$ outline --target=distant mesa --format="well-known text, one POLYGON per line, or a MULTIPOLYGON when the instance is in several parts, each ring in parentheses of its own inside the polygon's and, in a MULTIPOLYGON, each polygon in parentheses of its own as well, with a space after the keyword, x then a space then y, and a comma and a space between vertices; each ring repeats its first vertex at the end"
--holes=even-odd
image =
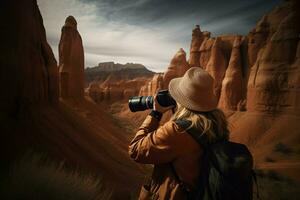
POLYGON ((147 82, 152 78, 155 73, 147 69, 144 65, 135 63, 130 63, 122 64, 111 62, 102 62, 97 66, 90 68, 86 68, 85 72, 86 86, 87 87, 86 91, 87 95, 91 97, 96 103, 104 102, 127 101, 130 96, 137 96, 140 92, 140 88, 147 82))
POLYGON ((144 77, 152 77, 155 73, 147 69, 144 65, 136 63, 130 63, 122 64, 111 62, 102 62, 97 65, 97 66, 93 67, 89 67, 85 69, 85 74, 86 84, 88 84, 94 81, 102 82, 106 80, 111 73, 116 73, 120 75, 118 76, 123 76, 120 78, 128 79, 132 79, 134 78, 143 76, 144 77))
POLYGON ((111 62, 102 62, 98 64, 99 65, 91 68, 88 67, 86 70, 87 71, 107 71, 109 72, 114 71, 118 71, 124 69, 144 69, 146 72, 147 70, 150 71, 144 65, 136 63, 130 63, 122 64, 111 62))

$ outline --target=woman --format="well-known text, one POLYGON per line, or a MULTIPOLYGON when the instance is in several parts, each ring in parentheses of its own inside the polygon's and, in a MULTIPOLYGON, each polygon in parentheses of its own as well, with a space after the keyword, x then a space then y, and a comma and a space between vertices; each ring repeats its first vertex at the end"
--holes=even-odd
POLYGON ((163 126, 159 127, 159 122, 163 114, 173 107, 161 107, 155 99, 153 111, 148 115, 131 142, 129 148, 129 153, 132 159, 139 163, 148 164, 154 164, 153 174, 150 182, 142 187, 139 199, 142 200, 146 199, 163 200, 183 200, 187 198, 187 190, 194 190, 197 186, 197 181, 201 175, 200 172, 201 158, 203 154, 203 148, 185 131, 190 128, 198 129, 199 134, 208 138, 209 142, 213 142, 219 140, 228 140, 229 132, 227 128, 227 122, 223 113, 217 107, 217 99, 213 92, 214 83, 212 77, 204 70, 197 67, 193 67, 188 70, 183 77, 171 80, 169 87, 169 91, 171 95, 177 102, 177 109, 170 121, 166 122, 163 126), (180 120, 186 120, 191 122, 189 127, 185 129, 177 123, 180 120))

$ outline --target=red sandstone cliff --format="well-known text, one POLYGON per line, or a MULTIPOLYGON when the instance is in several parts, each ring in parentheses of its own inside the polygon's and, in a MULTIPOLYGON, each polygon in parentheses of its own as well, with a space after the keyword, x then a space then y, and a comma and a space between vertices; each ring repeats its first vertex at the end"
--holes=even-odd
MULTIPOLYGON (((275 9, 263 18, 264 27, 269 27, 268 35, 263 37, 267 38, 263 44, 255 46, 261 46, 260 50, 254 49, 251 50, 255 52, 249 53, 250 58, 258 51, 257 57, 253 66, 249 66, 249 77, 247 91, 247 112, 236 113, 229 118, 234 127, 232 131, 232 140, 239 141, 248 144, 254 153, 257 162, 262 166, 268 166, 271 164, 265 163, 267 157, 286 163, 286 167, 283 173, 293 173, 295 177, 299 177, 295 171, 298 167, 299 157, 291 154, 285 155, 276 150, 279 144, 288 147, 291 152, 296 152, 299 147, 300 136, 299 132, 300 128, 299 122, 300 118, 299 100, 300 90, 299 78, 300 74, 299 67, 299 49, 298 51, 300 27, 298 22, 299 16, 299 6, 295 6, 294 1, 289 1, 275 9)), ((261 26, 261 20, 255 29, 258 30, 261 26)), ((249 33, 251 38, 253 33, 249 33)))

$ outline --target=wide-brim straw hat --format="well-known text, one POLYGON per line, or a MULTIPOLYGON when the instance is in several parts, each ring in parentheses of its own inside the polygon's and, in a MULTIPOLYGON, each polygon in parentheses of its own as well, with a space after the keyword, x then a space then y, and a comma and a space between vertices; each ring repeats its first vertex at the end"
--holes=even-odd
POLYGON ((178 103, 187 108, 194 111, 205 112, 211 111, 217 108, 218 101, 216 96, 214 94, 214 79, 210 76, 208 72, 199 67, 193 67, 186 71, 183 77, 177 78, 172 79, 169 84, 169 91, 171 95, 178 103))

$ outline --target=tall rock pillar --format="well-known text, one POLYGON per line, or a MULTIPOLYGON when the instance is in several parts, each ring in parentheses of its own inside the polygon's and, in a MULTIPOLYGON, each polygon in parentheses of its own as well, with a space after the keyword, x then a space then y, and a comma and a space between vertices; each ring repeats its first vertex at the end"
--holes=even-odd
POLYGON ((195 25, 197 26, 193 29, 192 38, 190 50, 190 54, 189 63, 191 67, 200 67, 200 62, 199 64, 200 57, 200 53, 199 49, 203 41, 203 35, 200 29, 200 27, 199 25, 195 25))
POLYGON ((240 50, 242 40, 241 36, 236 36, 235 41, 234 39, 233 47, 230 58, 229 64, 225 74, 225 76, 223 80, 222 85, 221 95, 219 101, 219 107, 225 110, 236 111, 238 105, 242 99, 243 89, 243 80, 242 67, 241 52, 241 48, 240 50))
POLYGON ((184 75, 184 74, 190 67, 186 60, 186 54, 185 52, 181 47, 178 52, 174 55, 166 72, 164 73, 163 80, 164 89, 167 89, 170 81, 174 78, 180 77, 184 75))
POLYGON ((221 46, 221 39, 218 37, 217 37, 214 42, 212 47, 211 52, 210 58, 207 64, 206 69, 210 75, 214 78, 214 90, 215 94, 219 97, 221 89, 223 79, 226 71, 227 65, 227 61, 225 56, 222 51, 221 46))
POLYGON ((83 98, 84 94, 84 53, 82 41, 81 37, 77 29, 77 23, 73 15, 66 18, 65 24, 62 29, 61 37, 59 45, 59 62, 60 84, 60 93, 61 97, 66 98, 83 98))

